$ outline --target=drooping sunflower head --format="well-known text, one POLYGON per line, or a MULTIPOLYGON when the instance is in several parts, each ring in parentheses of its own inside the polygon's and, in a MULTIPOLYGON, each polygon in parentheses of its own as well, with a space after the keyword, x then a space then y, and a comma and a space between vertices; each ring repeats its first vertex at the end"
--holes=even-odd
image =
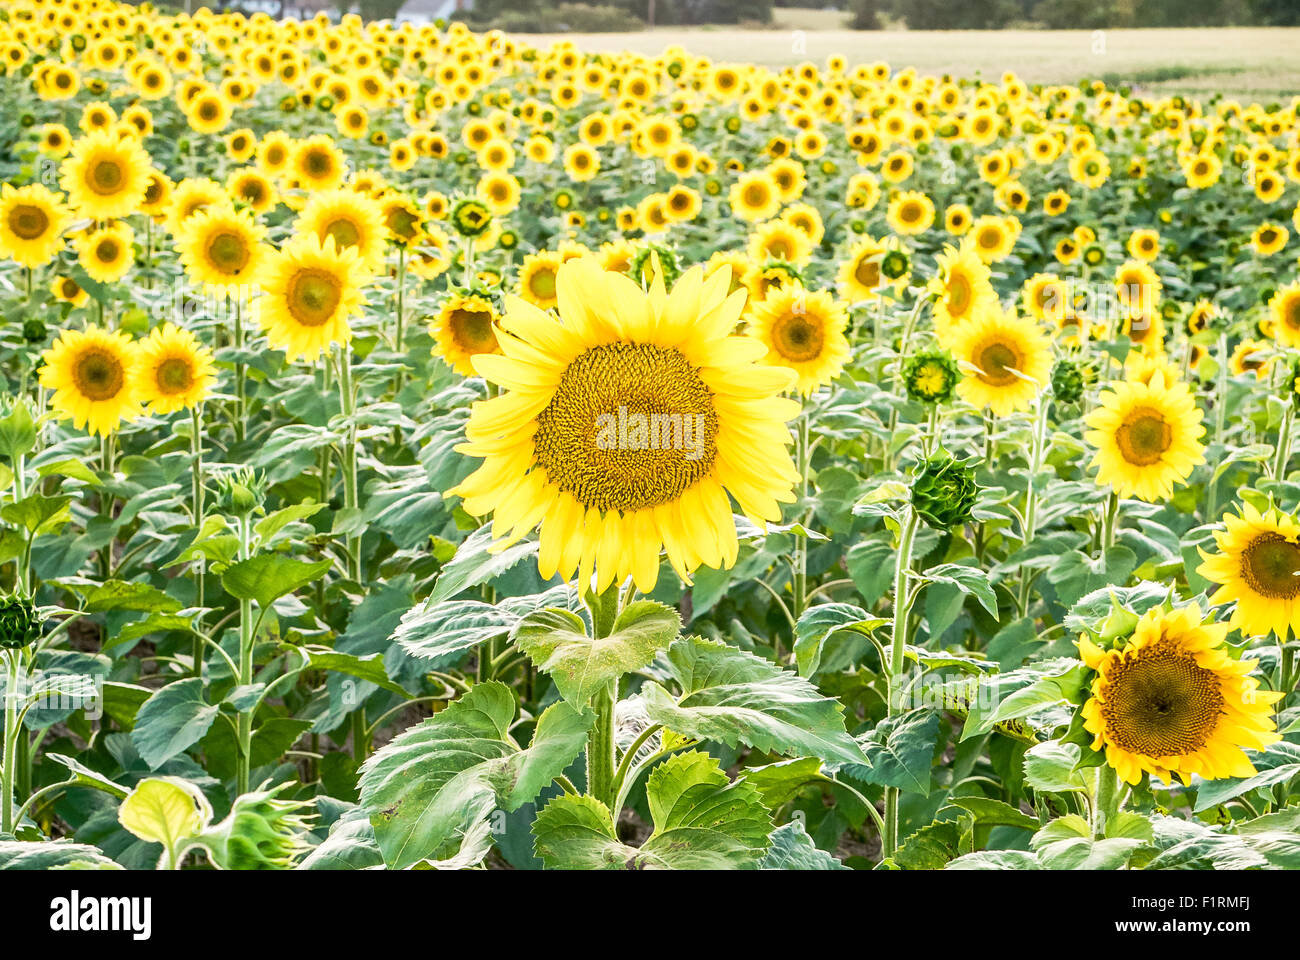
POLYGON ((1085 636, 1079 639, 1080 658, 1095 673, 1089 697, 1082 709, 1085 729, 1094 736, 1092 749, 1102 751, 1122 781, 1136 785, 1144 772, 1170 783, 1175 774, 1187 785, 1193 773, 1207 779, 1253 776, 1256 770, 1242 748, 1262 749, 1279 740, 1272 717, 1272 706, 1283 694, 1258 690, 1258 681, 1249 675, 1258 661, 1234 659, 1224 642, 1229 626, 1205 621, 1198 604, 1175 609, 1153 608, 1139 619, 1130 636, 1106 651, 1085 636))
POLYGON ((271 346, 285 351, 287 360, 312 361, 333 344, 347 345, 351 337, 349 318, 356 315, 364 302, 362 287, 368 276, 354 249, 339 250, 331 236, 323 242, 315 234, 303 234, 295 238, 278 251, 270 255, 262 274, 263 295, 257 302, 262 326, 267 332, 271 346))
POLYGON ((72 420, 76 428, 107 436, 123 422, 140 414, 137 384, 139 357, 138 348, 125 333, 90 326, 86 330, 66 330, 42 356, 43 364, 39 371, 40 385, 54 391, 50 405, 63 418, 72 420))
POLYGON ((768 348, 762 362, 791 369, 798 375, 796 383, 800 393, 806 397, 838 376, 851 353, 845 334, 849 318, 843 304, 826 291, 809 292, 800 284, 790 284, 770 293, 764 300, 753 305, 750 315, 748 334, 768 348))
POLYGON ((1222 517, 1224 529, 1214 531, 1217 553, 1200 552, 1203 560, 1196 573, 1220 586, 1208 600, 1213 605, 1236 601, 1230 624, 1247 636, 1264 635, 1271 631, 1284 642, 1289 629, 1300 636, 1300 526, 1294 518, 1271 506, 1262 512, 1248 503, 1241 506, 1237 514, 1229 513, 1222 517))
POLYGON ((139 342, 138 384, 140 401, 146 404, 150 413, 162 415, 193 407, 204 400, 216 379, 212 353, 190 331, 178 328, 169 322, 153 329, 148 337, 139 342))
POLYGON ((497 311, 489 299, 478 293, 453 293, 445 298, 437 314, 430 325, 430 334, 434 340, 434 354, 440 357, 462 376, 471 377, 476 375, 471 359, 476 355, 500 353, 495 326, 499 318, 497 311))
POLYGON ((266 230, 255 222, 248 210, 236 211, 228 206, 216 206, 200 210, 184 222, 177 239, 177 247, 183 264, 194 282, 205 285, 209 290, 220 292, 254 284, 270 250, 263 242, 266 230))
POLYGON ((39 267, 53 259, 64 247, 63 232, 71 220, 71 214, 59 196, 41 184, 32 184, 16 189, 5 183, 0 189, 0 257, 7 257, 28 268, 39 267))
POLYGON ((96 220, 109 220, 126 216, 136 211, 144 200, 151 164, 149 157, 136 138, 121 138, 111 130, 96 130, 75 142, 70 153, 61 166, 61 185, 77 215, 96 220))
POLYGON ((295 223, 295 234, 314 234, 322 243, 331 238, 339 250, 354 250, 361 265, 373 275, 383 269, 386 246, 386 231, 382 206, 369 196, 349 189, 338 189, 319 192, 312 195, 295 223))
POLYGON ((728 493, 755 523, 778 519, 782 502, 792 502, 796 473, 787 451, 791 438, 785 423, 798 413, 797 403, 778 397, 794 380, 790 372, 756 364, 764 349, 758 342, 732 335, 745 299, 740 290, 728 294, 729 271, 722 267, 706 282, 698 266, 687 272, 669 292, 659 277, 645 290, 623 274, 601 270, 594 259, 583 257, 566 262, 557 272, 558 319, 517 297, 507 297, 506 314, 496 333, 504 356, 478 355, 471 361, 479 374, 505 388, 503 395, 475 404, 460 452, 483 459, 484 463, 452 492, 472 516, 494 512, 493 534, 516 540, 540 525, 539 571, 543 577, 577 575, 584 587, 595 570, 598 590, 630 575, 643 593, 653 589, 658 577, 660 548, 684 581, 701 565, 720 567, 735 562, 738 546, 728 493))
POLYGON ((1163 372, 1155 372, 1149 382, 1117 381, 1101 394, 1099 406, 1084 419, 1089 429, 1083 437, 1098 450, 1090 464, 1099 468, 1097 483, 1110 485, 1121 498, 1135 496, 1151 503, 1171 497, 1175 483, 1185 482, 1196 465, 1204 462, 1202 414, 1185 382, 1169 382, 1163 372))
POLYGON ((960 326, 951 337, 948 345, 965 375, 957 389, 960 397, 977 407, 987 407, 997 416, 1007 416, 1013 412, 1028 410, 1037 394, 1048 384, 1052 363, 1052 353, 1049 339, 1037 323, 1030 318, 1018 316, 1014 310, 988 309, 960 326))

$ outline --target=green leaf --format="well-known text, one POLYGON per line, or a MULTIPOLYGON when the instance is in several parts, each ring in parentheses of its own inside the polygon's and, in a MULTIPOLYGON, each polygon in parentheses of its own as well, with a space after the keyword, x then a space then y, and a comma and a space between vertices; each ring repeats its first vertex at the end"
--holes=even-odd
POLYGON ((1070 658, 1058 658, 1006 673, 994 675, 981 680, 979 694, 972 705, 960 739, 964 740, 988 733, 997 724, 1026 717, 1062 701, 1076 701, 1081 698, 1088 669, 1081 661, 1070 658))
POLYGON ((1300 806, 1293 805, 1283 810, 1247 821, 1233 824, 1237 833, 1251 849, 1264 856, 1273 867, 1290 870, 1300 869, 1300 806))
POLYGON ((976 824, 980 826, 1007 826, 1027 829, 1037 831, 1041 825, 1037 819, 1000 800, 979 796, 951 797, 948 802, 952 805, 967 811, 975 817, 976 824))
POLYGON ((64 579, 56 582, 80 595, 86 613, 98 613, 116 610, 127 610, 171 614, 183 608, 181 602, 147 583, 134 581, 108 580, 101 583, 87 580, 64 579))
POLYGON ((873 617, 863 608, 847 603, 825 603, 810 607, 801 615, 795 627, 795 652, 799 675, 806 677, 813 677, 819 667, 823 648, 826 640, 837 631, 850 631, 868 636, 878 627, 890 621, 883 618, 873 617))
POLYGON ((963 855, 947 863, 944 869, 955 870, 1037 870, 1042 868, 1038 859, 1032 852, 1017 850, 986 850, 963 855))
POLYGON ((197 677, 172 682, 155 693, 139 708, 131 735, 137 750, 151 769, 156 769, 188 748, 202 738, 218 715, 219 707, 207 703, 203 698, 203 681, 197 677))
POLYGON ((525 616, 515 631, 515 642, 540 670, 548 674, 565 700, 580 709, 587 705, 594 694, 625 674, 644 668, 677 637, 681 622, 675 610, 655 601, 641 600, 629 604, 618 615, 608 636, 594 638, 587 636, 585 624, 575 613, 558 609, 547 609, 525 616))
POLYGON ((561 796, 550 802, 538 815, 534 823, 535 851, 548 869, 746 869, 756 867, 768 848, 771 820, 755 786, 742 780, 731 782, 712 757, 696 750, 674 755, 654 768, 647 779, 646 796, 655 830, 640 849, 620 843, 607 807, 590 797, 561 796))
POLYGON ((987 572, 980 568, 952 563, 945 563, 925 570, 919 577, 923 580, 952 584, 964 594, 975 597, 984 609, 994 618, 998 619, 998 606, 996 597, 987 572))
POLYGON ((75 759, 56 753, 45 753, 44 757, 67 768, 72 773, 76 779, 75 785, 85 786, 100 790, 120 799, 125 798, 128 794, 128 790, 109 778, 85 766, 75 759))
POLYGON ((1089 785, 1084 771, 1077 769, 1081 758, 1081 748, 1077 744, 1058 741, 1046 741, 1030 748, 1025 752, 1023 763, 1026 784, 1034 790, 1048 793, 1089 792, 1089 785))
POLYGON ((198 788, 187 781, 171 777, 153 777, 141 781, 120 805, 118 812, 118 820, 126 830, 141 840, 162 844, 167 851, 175 852, 186 839, 196 836, 206 828, 212 817, 211 806, 198 788))
POLYGON ((770 836, 771 847, 759 865, 761 870, 848 870, 842 862, 830 854, 816 847, 812 839, 807 833, 801 821, 795 820, 778 827, 770 836))
POLYGON ((562 585, 539 594, 503 599, 494 604, 465 599, 436 602, 428 600, 418 604, 402 616, 400 624, 390 639, 398 644, 411 656, 433 661, 433 669, 453 664, 467 651, 489 640, 506 635, 529 613, 541 608, 563 604, 572 607, 577 603, 575 592, 562 585))
POLYGON ((274 601, 295 591, 321 577, 333 565, 329 559, 313 562, 300 561, 277 553, 265 553, 231 564, 222 574, 222 585, 231 596, 255 601, 263 610, 270 607, 274 601))
POLYGON ((70 504, 73 499, 71 495, 48 497, 38 493, 30 495, 21 500, 0 507, 0 518, 16 526, 27 530, 32 537, 47 533, 55 533, 72 519, 70 504))
POLYGON ((530 747, 521 751, 509 738, 508 732, 515 715, 515 701, 509 686, 493 681, 477 685, 443 711, 408 730, 371 756, 362 767, 359 804, 368 811, 380 849, 388 866, 402 869, 428 858, 442 858, 458 852, 462 840, 498 807, 511 812, 529 801, 568 766, 584 746, 595 715, 589 709, 580 713, 564 702, 553 704, 539 718, 530 747))
POLYGON ((874 729, 858 737, 857 741, 869 761, 869 766, 845 766, 844 774, 865 783, 889 787, 928 796, 932 785, 931 769, 940 723, 940 716, 931 710, 920 709, 882 719, 874 729))
POLYGON ((25 398, 21 398, 14 401, 8 413, 0 419, 0 453, 12 462, 35 449, 37 441, 36 426, 25 398))
POLYGON ((367 811, 355 806, 334 823, 327 838, 298 865, 297 870, 358 870, 381 866, 384 864, 367 811))
POLYGON ((120 865, 108 858, 96 846, 74 843, 64 840, 32 842, 0 839, 0 870, 38 870, 92 868, 123 869, 120 865))
POLYGON ((404 688, 389 677, 384 665, 384 655, 379 653, 363 656, 359 656, 338 652, 326 647, 313 645, 294 646, 287 644, 283 648, 295 650, 305 657, 312 668, 346 674, 366 680, 384 689, 409 699, 410 695, 404 688))
POLYGON ((1113 870, 1125 867, 1135 851, 1144 844, 1140 838, 1122 837, 1093 840, 1089 823, 1077 814, 1070 814, 1052 821, 1037 832, 1029 843, 1046 868, 1065 870, 1113 870))
POLYGON ((269 514, 254 525, 254 530, 263 546, 270 545, 280 531, 290 524, 310 517, 325 507, 324 503, 300 503, 288 506, 269 514))
POLYGON ((490 524, 475 531, 458 548, 454 558, 444 566, 429 600, 432 604, 449 599, 467 589, 487 583, 509 570, 525 558, 535 555, 538 549, 537 541, 522 541, 494 553, 490 524))
POLYGON ((937 820, 910 835, 898 848, 893 859, 897 866, 907 870, 935 870, 944 869, 948 863, 963 854, 973 852, 975 820, 973 816, 964 813, 952 819, 937 820))
POLYGON ((67 458, 43 464, 37 468, 37 473, 39 477, 57 476, 77 480, 92 486, 100 486, 102 482, 99 476, 89 469, 82 460, 75 458, 67 458))
POLYGON ((759 788, 764 804, 771 810, 776 811, 793 798, 806 786, 813 783, 825 783, 830 781, 821 771, 821 761, 813 756, 780 761, 756 767, 749 767, 744 770, 744 779, 759 788))
POLYGON ((742 744, 770 753, 819 757, 830 762, 864 764, 867 758, 844 728, 843 705, 837 700, 821 696, 808 681, 764 659, 721 642, 694 637, 682 637, 672 643, 666 655, 666 670, 682 691, 676 698, 656 682, 646 682, 641 689, 649 718, 680 735, 699 740, 713 740, 733 747, 742 744))
POLYGON ((1252 752, 1252 760, 1258 772, 1253 777, 1204 781, 1199 784, 1193 812, 1198 813, 1260 788, 1287 782, 1300 775, 1300 747, 1285 740, 1269 746, 1264 752, 1252 752))

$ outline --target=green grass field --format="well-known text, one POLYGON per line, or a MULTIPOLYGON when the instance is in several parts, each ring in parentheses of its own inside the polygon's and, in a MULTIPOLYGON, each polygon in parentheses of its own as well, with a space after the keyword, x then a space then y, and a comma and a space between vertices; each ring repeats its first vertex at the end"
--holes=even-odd
POLYGON ((655 53, 672 44, 719 61, 735 60, 780 67, 807 59, 822 62, 831 53, 843 53, 856 63, 882 59, 899 68, 912 64, 923 72, 997 78, 1008 67, 1030 82, 1064 83, 1095 76, 1112 83, 1130 82, 1152 93, 1182 93, 1205 97, 1217 91, 1242 99, 1276 100, 1300 94, 1300 28, 1173 29, 1089 31, 853 31, 842 28, 844 14, 831 11, 779 9, 771 29, 703 28, 662 28, 639 33, 583 35, 577 34, 529 36, 534 43, 569 38, 585 50, 655 53))

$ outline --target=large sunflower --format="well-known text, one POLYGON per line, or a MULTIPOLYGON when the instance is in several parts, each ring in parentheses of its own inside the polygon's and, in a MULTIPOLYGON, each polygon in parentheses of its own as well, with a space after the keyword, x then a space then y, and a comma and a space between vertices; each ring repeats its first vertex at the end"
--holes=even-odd
POLYGON ((1238 515, 1226 514, 1223 519, 1225 529, 1213 533, 1219 552, 1214 554, 1200 550, 1203 562, 1196 570, 1199 575, 1220 586, 1209 599, 1210 604, 1237 602, 1229 624, 1246 635, 1265 635, 1271 630, 1284 641, 1289 628, 1300 636, 1300 526, 1294 518, 1272 507, 1263 513, 1246 503, 1238 515))
POLYGON ((459 374, 469 377, 476 375, 471 358, 477 354, 501 352, 495 328, 497 313, 490 301, 476 293, 451 294, 445 299, 437 315, 430 325, 429 332, 434 341, 434 354, 439 356, 459 374))
POLYGON ((190 331, 178 328, 169 322, 152 330, 148 337, 138 343, 139 358, 137 383, 139 400, 148 405, 149 413, 166 414, 194 406, 203 401, 216 379, 212 353, 190 331))
POLYGON ((1138 785, 1144 771, 1169 783, 1175 774, 1188 786, 1193 773, 1207 779, 1253 776, 1257 772, 1242 748, 1263 749, 1279 740, 1271 714, 1273 705, 1283 693, 1258 690, 1258 681, 1249 675, 1258 661, 1234 659, 1223 645, 1229 625, 1204 622, 1198 604, 1171 610, 1156 608, 1144 614, 1123 646, 1106 652, 1086 638, 1079 639, 1080 657, 1096 674, 1082 712, 1086 731, 1094 735, 1093 750, 1105 750, 1106 760, 1124 782, 1138 785))
POLYGON ((1102 393, 1099 406, 1087 416, 1085 422, 1091 429, 1085 433, 1084 439, 1098 450, 1090 465, 1099 466, 1097 483, 1111 485, 1120 497, 1136 497, 1150 502, 1170 498, 1175 483, 1185 481, 1196 465, 1204 462, 1202 414, 1185 382, 1170 383, 1162 372, 1155 372, 1148 383, 1118 381, 1102 393))
POLYGON ((116 429, 123 420, 134 418, 141 412, 137 392, 138 348, 125 333, 91 326, 84 330, 66 330, 42 356, 43 364, 39 371, 40 385, 54 391, 50 405, 62 418, 73 420, 75 427, 106 435, 116 429))
POLYGON ((0 257, 7 257, 26 267, 32 268, 41 266, 53 259, 64 247, 63 231, 71 221, 71 215, 59 196, 40 184, 33 184, 16 189, 5 183, 0 189, 0 257))
POLYGON ((271 346, 285 351, 287 360, 314 360, 333 343, 347 344, 352 336, 348 318, 359 312, 364 300, 360 287, 366 275, 354 249, 339 250, 330 236, 323 243, 312 233, 296 238, 269 257, 260 282, 264 295, 257 301, 261 325, 267 332, 271 346))
POLYGON ((248 210, 237 211, 225 205, 201 210, 190 217, 182 224, 177 243, 181 261, 194 281, 205 285, 209 290, 223 292, 235 287, 253 285, 270 251, 262 241, 266 230, 256 223, 248 210))
POLYGON ((764 300, 754 303, 750 312, 748 333, 766 347, 763 363, 789 368, 799 375, 796 384, 801 394, 806 397, 838 376, 851 353, 844 332, 849 322, 844 306, 825 291, 809 292, 796 282, 771 291, 764 300))
POLYGON ((385 258, 387 236, 383 208, 379 202, 367 196, 348 189, 337 189, 313 194, 295 223, 294 234, 312 233, 323 242, 331 236, 339 249, 354 249, 361 264, 372 274, 382 271, 385 258))
POLYGON ((506 388, 504 395, 474 405, 461 452, 485 459, 481 467, 453 490, 473 516, 495 511, 493 534, 518 539, 541 523, 539 565, 542 577, 575 575, 586 585, 595 569, 598 589, 631 575, 640 591, 649 592, 657 582, 660 547, 684 581, 701 565, 720 567, 735 563, 738 545, 728 492, 755 523, 780 519, 780 502, 792 502, 797 473, 786 449, 792 438, 785 424, 799 412, 797 402, 776 396, 794 383, 791 371, 757 365, 762 344, 731 335, 745 301, 742 291, 728 292, 730 271, 724 266, 705 282, 701 267, 691 268, 668 293, 659 274, 646 292, 624 275, 603 271, 592 258, 567 262, 558 273, 559 320, 512 296, 498 338, 505 356, 478 356, 472 362, 479 373, 506 388))
POLYGON ((958 249, 947 244, 937 258, 938 273, 929 283, 929 291, 937 297, 933 310, 936 333, 942 342, 949 342, 960 327, 990 309, 998 307, 998 299, 990 280, 990 271, 969 242, 963 242, 958 249))
POLYGON ((61 186, 68 196, 70 204, 79 215, 95 220, 109 220, 126 216, 136 211, 144 200, 152 168, 149 156, 135 138, 121 138, 113 131, 97 130, 76 141, 69 155, 61 165, 61 186))
POLYGON ((1014 310, 988 309, 956 328, 947 345, 965 374, 957 389, 960 397, 978 408, 988 407, 996 416, 1005 416, 1017 410, 1028 410, 1039 391, 1049 382, 1052 364, 1051 342, 1039 325, 1031 319, 1018 316, 1014 310))

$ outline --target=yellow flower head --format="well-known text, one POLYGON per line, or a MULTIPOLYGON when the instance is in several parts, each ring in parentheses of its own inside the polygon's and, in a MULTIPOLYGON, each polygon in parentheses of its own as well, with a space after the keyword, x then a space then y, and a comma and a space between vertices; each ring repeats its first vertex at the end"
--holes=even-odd
POLYGON ((66 330, 42 356, 43 364, 39 371, 39 381, 42 387, 54 390, 50 405, 62 418, 73 420, 74 427, 107 436, 123 422, 141 414, 137 385, 139 350, 126 333, 89 326, 86 330, 66 330))

